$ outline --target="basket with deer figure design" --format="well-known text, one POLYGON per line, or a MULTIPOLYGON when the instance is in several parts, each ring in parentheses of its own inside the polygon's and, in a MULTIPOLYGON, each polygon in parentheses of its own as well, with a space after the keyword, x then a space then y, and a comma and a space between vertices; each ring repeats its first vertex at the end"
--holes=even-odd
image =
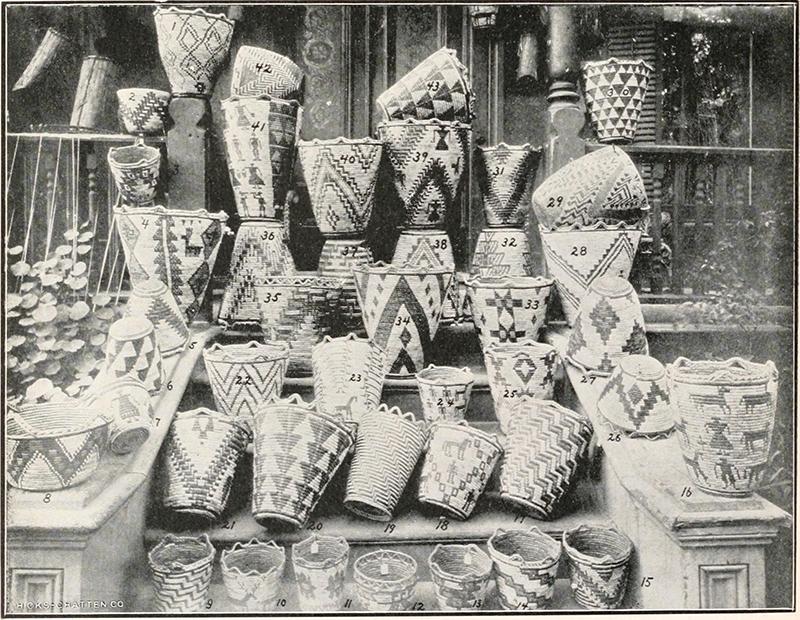
POLYGON ((92 409, 102 411, 104 416, 109 420, 109 448, 116 454, 128 454, 146 442, 153 430, 153 414, 150 395, 145 385, 137 378, 127 376, 101 385, 94 383, 85 395, 87 406, 92 409))
POLYGON ((778 375, 775 365, 770 361, 763 364, 735 358, 724 361, 690 361, 682 356, 666 367, 670 397, 679 441, 689 475, 697 486, 707 492, 728 495, 747 495, 758 488, 770 458, 770 446, 774 425, 778 385, 778 375))
POLYGON ((456 544, 437 544, 428 559, 428 563, 436 596, 440 609, 450 611, 479 609, 484 605, 489 589, 493 565, 490 557, 475 544, 462 545, 456 544))
POLYGON ((221 413, 202 407, 197 409, 175 413, 163 450, 164 492, 161 504, 178 513, 196 516, 214 521, 219 517, 227 503, 234 474, 250 440, 250 432, 245 423, 221 413))
POLYGON ((576 601, 583 607, 589 609, 614 609, 619 607, 625 596, 630 566, 630 559, 633 552, 633 544, 627 536, 615 528, 589 525, 582 525, 563 532, 562 542, 568 560, 571 588, 576 601))
POLYGON ((294 544, 292 548, 292 560, 295 578, 297 583, 301 609, 305 611, 334 611, 339 610, 343 602, 346 575, 349 557, 349 545, 343 537, 313 534, 307 538, 294 544))
POLYGON ((527 233, 522 228, 499 227, 497 228, 485 228, 480 231, 477 238, 470 269, 470 274, 474 276, 495 278, 500 277, 533 276, 533 266, 531 258, 527 233))
POLYGON ((285 559, 285 548, 277 545, 274 541, 264 542, 255 538, 246 543, 237 542, 229 549, 224 549, 221 554, 220 565, 223 581, 228 597, 244 606, 249 611, 262 611, 275 602, 281 592, 281 581, 284 575, 285 559))
POLYGON ((559 502, 568 491, 577 470, 586 453, 592 434, 592 425, 585 416, 564 407, 553 401, 546 401, 525 397, 515 401, 511 406, 504 456, 500 471, 500 491, 503 499, 523 508, 527 513, 539 519, 549 519, 559 502))
POLYGON ((353 580, 359 601, 365 610, 383 612, 408 610, 412 603, 418 578, 417 573, 417 563, 411 556, 399 551, 381 549, 361 555, 356 559, 353 569, 353 580))
POLYGON ((172 294, 164 283, 154 278, 149 278, 143 282, 133 283, 131 292, 125 307, 125 316, 142 315, 152 322, 155 330, 157 344, 162 358, 181 353, 189 339, 189 331, 185 319, 172 294))
POLYGON ((108 165, 123 203, 133 206, 152 206, 156 188, 158 183, 161 159, 161 152, 158 148, 146 145, 142 142, 138 142, 134 145, 109 148, 107 155, 108 165))
POLYGON ((483 200, 483 205, 487 226, 492 227, 522 227, 528 210, 533 181, 541 153, 541 149, 533 149, 530 144, 512 145, 501 143, 493 147, 477 146, 478 178, 483 200))
POLYGON ((545 609, 550 606, 562 551, 560 542, 534 527, 529 530, 513 530, 497 529, 489 539, 487 545, 490 556, 493 562, 499 599, 503 608, 510 610, 522 610, 545 609))
POLYGON ((238 50, 232 67, 230 95, 245 96, 256 96, 265 95, 282 99, 303 101, 304 95, 304 75, 301 68, 289 58, 270 50, 248 45, 241 45, 238 50))
POLYGON ((161 613, 175 613, 198 612, 205 610, 212 573, 215 550, 207 534, 203 533, 200 537, 178 536, 168 533, 148 554, 148 563, 150 568, 155 597, 153 611, 161 613))
POLYGON ((126 88, 117 90, 118 110, 118 116, 127 133, 137 135, 165 135, 167 123, 169 116, 169 106, 171 94, 165 91, 147 88, 126 88))
POLYGON ((423 415, 426 421, 433 422, 438 420, 449 421, 463 420, 468 407, 474 381, 474 377, 469 368, 465 367, 460 369, 447 366, 436 366, 432 364, 415 375, 423 409, 423 415))
POLYGON ((128 376, 136 378, 143 383, 151 395, 158 395, 162 388, 165 376, 160 352, 157 342, 153 324, 146 318, 140 315, 132 315, 117 320, 110 326, 107 337, 105 362, 94 381, 94 386, 100 386, 112 381, 128 376))
POLYGON ((365 518, 380 521, 390 521, 401 496, 422 453, 427 435, 424 423, 416 420, 412 413, 404 413, 396 407, 389 408, 382 403, 378 408, 363 415, 359 423, 355 451, 349 473, 344 504, 348 510, 365 518))
POLYGON ((495 467, 503 452, 500 442, 496 436, 469 426, 464 420, 457 422, 436 422, 431 426, 419 482, 418 498, 420 502, 439 507, 455 517, 464 520, 468 519, 474 509, 478 499, 485 489, 495 467))
POLYGON ((259 523, 269 525, 286 524, 298 529, 304 525, 334 475, 344 461, 354 444, 354 425, 317 410, 315 403, 306 403, 295 393, 285 399, 275 399, 262 405, 258 410, 254 420, 252 515, 259 523))

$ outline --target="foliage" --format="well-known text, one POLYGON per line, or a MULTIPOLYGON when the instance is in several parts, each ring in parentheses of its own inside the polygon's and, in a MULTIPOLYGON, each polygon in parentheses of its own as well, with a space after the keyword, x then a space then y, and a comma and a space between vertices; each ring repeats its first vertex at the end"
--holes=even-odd
MULTIPOLYGON (((30 265, 21 259, 10 266, 9 291, 6 299, 7 335, 7 367, 9 371, 8 393, 11 401, 29 401, 54 400, 78 396, 93 382, 92 374, 103 364, 106 336, 110 325, 118 316, 118 310, 107 293, 88 295, 88 270, 84 258, 91 250, 92 233, 86 223, 77 230, 69 230, 63 234, 67 244, 60 245, 43 260, 30 265)), ((7 249, 10 257, 21 256, 23 249, 20 245, 7 249)))

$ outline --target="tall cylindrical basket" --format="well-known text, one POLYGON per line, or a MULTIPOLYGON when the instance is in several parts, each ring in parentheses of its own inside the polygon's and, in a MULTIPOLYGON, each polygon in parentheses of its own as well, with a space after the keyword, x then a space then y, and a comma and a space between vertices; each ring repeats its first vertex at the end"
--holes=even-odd
POLYGON ((191 613, 205 610, 212 573, 215 550, 206 533, 197 538, 177 536, 168 533, 148 554, 148 562, 150 567, 155 596, 153 611, 161 613, 191 613))

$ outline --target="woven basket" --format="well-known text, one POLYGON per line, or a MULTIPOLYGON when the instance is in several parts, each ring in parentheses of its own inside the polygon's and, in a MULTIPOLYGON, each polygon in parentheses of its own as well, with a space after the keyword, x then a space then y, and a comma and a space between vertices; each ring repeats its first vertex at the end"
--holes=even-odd
POLYGON ((254 538, 247 543, 236 542, 231 548, 222 551, 220 565, 223 580, 228 596, 250 611, 263 611, 273 604, 281 592, 281 581, 284 573, 285 561, 285 548, 277 545, 274 541, 264 542, 254 538))
POLYGON ((298 529, 304 525, 330 481, 349 453, 354 443, 354 434, 352 427, 333 417, 316 410, 314 403, 305 403, 296 393, 285 399, 277 399, 263 405, 257 412, 254 423, 254 449, 252 511, 254 518, 260 523, 269 525, 287 524, 298 529))
POLYGON ((634 163, 623 150, 612 147, 606 147, 573 160, 545 179, 533 193, 533 206, 538 224, 549 229, 571 225, 590 226, 602 221, 612 225, 622 221, 634 225, 641 221, 649 209, 644 182, 634 163))
POLYGON ((243 218, 267 218, 283 221, 286 202, 286 195, 292 184, 295 156, 295 145, 298 139, 301 125, 302 109, 298 102, 279 99, 266 96, 234 96, 221 102, 223 117, 223 131, 230 179, 239 216, 243 218))
POLYGON ((364 240, 338 239, 326 239, 320 255, 318 270, 320 276, 342 279, 343 283, 338 309, 340 332, 354 332, 359 335, 366 335, 365 327, 357 297, 355 283, 353 277, 353 267, 359 266, 364 267, 372 264, 373 260, 372 252, 364 240))
POLYGON ((334 338, 327 336, 312 349, 312 362, 315 402, 319 410, 330 415, 342 417, 346 420, 358 422, 364 414, 374 410, 379 404, 382 391, 384 376, 385 352, 376 344, 366 339, 360 339, 351 333, 344 337, 334 338))
POLYGON ((412 265, 395 266, 378 262, 373 265, 353 268, 358 298, 368 336, 386 351, 386 370, 388 374, 407 377, 424 368, 426 354, 437 331, 442 310, 453 275, 452 271, 446 267, 430 268, 412 265))
POLYGON ((600 376, 609 376, 622 358, 632 354, 649 355, 649 350, 643 317, 637 294, 629 281, 616 276, 603 276, 591 284, 581 302, 567 346, 565 356, 568 361, 587 372, 600 376))
POLYGON ((365 518, 380 521, 389 521, 419 459, 426 441, 426 432, 423 422, 417 422, 412 413, 404 413, 396 407, 389 408, 382 403, 377 409, 364 415, 359 423, 355 452, 350 468, 344 505, 351 512, 365 518))
POLYGON ((545 609, 551 605, 561 552, 561 543, 534 527, 529 530, 511 530, 497 529, 487 543, 489 555, 493 561, 500 603, 504 609, 515 610, 545 609))
POLYGON ((68 131, 78 131, 101 132, 113 124, 112 104, 112 95, 116 89, 120 67, 110 58, 95 54, 83 56, 80 67, 80 71, 74 96, 68 131))
POLYGON ((468 165, 471 148, 472 131, 470 125, 450 121, 409 119, 401 121, 391 121, 380 123, 377 128, 379 138, 383 141, 396 189, 405 209, 405 226, 411 228, 443 228, 446 214, 453 205, 460 186, 463 172, 468 165))
POLYGON ((5 452, 6 464, 6 480, 10 486, 30 491, 54 491, 74 486, 90 478, 98 466, 107 446, 109 422, 83 401, 68 400, 64 401, 9 407, 7 419, 5 452))
POLYGON ((471 427, 465 421, 457 422, 437 422, 431 426, 419 483, 418 498, 420 502, 439 507, 459 519, 466 520, 470 516, 492 473, 503 452, 501 445, 496 436, 471 427))
POLYGON ((372 213, 374 191, 383 148, 381 142, 372 138, 354 139, 340 137, 335 139, 303 141, 298 141, 298 157, 307 184, 311 205, 318 228, 323 236, 362 236, 372 213))
POLYGON ((212 91, 219 73, 227 59, 235 22, 229 19, 223 14, 210 14, 201 9, 159 8, 154 11, 159 53, 173 95, 181 95, 210 97, 212 91))
POLYGON ((250 439, 250 431, 244 423, 218 412, 203 407, 175 414, 163 450, 164 491, 161 504, 177 513, 215 520, 220 516, 227 503, 235 471, 250 439))
POLYGON ((66 46, 70 44, 71 40, 55 28, 49 27, 46 31, 36 50, 26 66, 23 72, 14 84, 12 91, 23 90, 40 79, 59 56, 66 46))
POLYGON ((216 405, 222 413, 235 418, 242 418, 250 423, 257 409, 272 397, 280 397, 288 365, 289 349, 285 343, 261 343, 252 340, 246 344, 231 344, 223 345, 216 343, 203 350, 204 362, 216 405))
POLYGON ((328 536, 313 534, 302 541, 294 544, 292 548, 292 559, 295 578, 298 586, 300 609, 307 611, 332 611, 340 609, 344 595, 345 580, 349 557, 349 545, 342 536, 328 536))
POLYGON ((116 321, 110 326, 107 337, 105 361, 94 382, 97 387, 121 378, 130 376, 142 382, 152 396, 160 393, 165 377, 160 351, 157 343, 153 324, 141 315, 126 316, 116 321))
POLYGON ((644 355, 632 355, 620 359, 609 380, 602 392, 597 404, 598 411, 615 426, 635 436, 663 435, 673 429, 673 415, 671 409, 665 369, 658 360, 644 355))
POLYGON ((528 237, 524 230, 517 228, 484 228, 478 236, 473 254, 470 275, 488 278, 526 276, 533 276, 533 266, 530 254, 528 237))
POLYGON ((167 91, 145 88, 126 88, 117 90, 118 116, 126 132, 135 135, 165 135, 167 123, 169 116, 169 105, 172 95, 167 91))
POLYGON ((225 224, 228 217, 224 212, 210 213, 204 210, 194 210, 166 209, 161 206, 144 208, 114 207, 117 230, 121 239, 132 284, 140 284, 152 277, 158 279, 168 286, 189 325, 202 305, 223 235, 228 230, 225 224))
POLYGON ((552 399, 555 381, 561 366, 561 361, 554 347, 545 343, 539 343, 531 338, 517 342, 495 343, 485 347, 483 351, 489 385, 494 404, 495 414, 499 422, 503 433, 507 433, 510 419, 510 409, 516 400, 525 396, 541 400, 552 399))
POLYGON ((109 447, 115 454, 128 454, 146 442, 153 430, 151 398, 144 384, 136 378, 126 377, 98 386, 93 386, 85 396, 88 408, 102 412, 109 421, 109 447))
POLYGON ((173 296, 164 283, 154 278, 151 278, 132 286, 132 290, 125 307, 125 316, 132 316, 139 315, 145 317, 153 323, 159 351, 162 357, 166 357, 181 353, 189 339, 190 333, 184 317, 173 296))
POLYGON ((676 430, 690 477, 698 487, 708 492, 729 495, 746 495, 758 488, 769 461, 777 398, 778 380, 777 370, 771 360, 762 365, 734 357, 724 362, 704 361, 694 362, 680 356, 674 363, 667 366, 666 371, 676 430))
POLYGON ((440 609, 449 611, 472 610, 483 607, 488 592, 493 565, 491 559, 477 545, 437 544, 429 557, 428 562, 436 596, 440 609))
POLYGON ((629 275, 642 233, 640 228, 627 226, 626 224, 610 225, 599 222, 589 227, 571 226, 550 230, 545 229, 540 226, 539 230, 549 275, 554 278, 566 320, 569 326, 574 324, 580 303, 589 285, 595 280, 606 275, 614 275, 627 279, 629 275))
POLYGON ((548 519, 569 488, 575 473, 586 452, 592 433, 592 426, 587 418, 552 401, 545 401, 524 397, 515 401, 511 408, 504 456, 500 471, 501 498, 521 507, 530 515, 540 519, 548 519))
POLYGON ((167 613, 204 612, 211 580, 215 550, 206 533, 196 538, 176 536, 168 533, 148 554, 148 563, 150 567, 155 598, 153 611, 167 613))
POLYGON ((629 143, 634 140, 645 97, 650 76, 654 69, 649 63, 640 59, 634 60, 612 58, 604 60, 584 63, 582 68, 583 80, 583 90, 587 108, 599 142, 604 143, 629 143))
POLYGON ((472 109, 474 96, 466 67, 458 60, 455 50, 442 48, 426 58, 376 98, 376 106, 384 119, 420 119, 437 118, 441 120, 470 123, 474 115, 472 109))
POLYGON ((614 609, 620 606, 625 595, 628 578, 630 558, 633 552, 633 544, 627 536, 615 528, 585 525, 581 525, 573 529, 564 531, 562 542, 567 556, 572 590, 576 601, 584 608, 593 609, 614 609))
POLYGON ((522 228, 528 211, 533 181, 541 154, 541 148, 533 149, 530 144, 518 145, 509 145, 502 143, 492 147, 477 146, 478 177, 487 227, 513 227, 522 228))
POLYGON ((381 549, 361 555, 355 562, 353 578, 357 595, 365 610, 383 612, 407 610, 411 606, 417 580, 417 563, 410 555, 397 551, 381 549))
POLYGON ((107 155, 108 165, 123 202, 133 206, 143 206, 152 205, 156 187, 158 183, 161 158, 161 151, 157 148, 137 142, 135 145, 109 148, 107 155))
POLYGON ((465 367, 460 369, 446 366, 436 366, 432 364, 415 375, 423 409, 423 416, 427 422, 433 422, 438 420, 449 421, 463 420, 468 407, 474 381, 474 377, 469 368, 465 367))
POLYGON ((258 96, 265 95, 282 99, 303 101, 304 91, 304 75, 301 68, 290 59, 273 51, 262 48, 246 45, 242 45, 238 50, 233 65, 230 90, 231 95, 248 96, 258 96))

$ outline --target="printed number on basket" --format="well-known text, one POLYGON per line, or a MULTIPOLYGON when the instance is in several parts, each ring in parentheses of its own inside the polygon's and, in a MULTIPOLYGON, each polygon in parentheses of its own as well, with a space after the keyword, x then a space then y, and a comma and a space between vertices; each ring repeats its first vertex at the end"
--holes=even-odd
POLYGON ((213 604, 213 599, 208 599, 210 600, 206 601, 206 606, 205 604, 206 609, 211 609, 211 608, 213 604))
POLYGON ((481 608, 483 604, 483 599, 476 599, 473 603, 473 608, 481 608))
POLYGON ((443 516, 440 516, 438 521, 435 527, 436 530, 446 531, 448 528, 449 524, 449 520, 443 516))
POLYGON ((256 131, 263 131, 267 124, 262 121, 257 121, 251 124, 251 130, 255 132, 256 131))
POLYGON ((272 64, 258 63, 255 66, 256 70, 260 72, 267 73, 272 73, 272 64))
POLYGON ((433 243, 433 248, 436 249, 443 249, 441 250, 447 249, 448 243, 446 239, 436 239, 433 243))
POLYGON ((349 379, 350 382, 361 382, 362 380, 362 375, 358 373, 352 373, 349 379))
POLYGON ((587 383, 592 384, 595 382, 596 376, 592 376, 582 375, 580 383, 587 383))
POLYGON ((226 521, 220 524, 218 527, 220 529, 232 530, 234 527, 236 522, 237 521, 234 520, 230 521, 226 521))
POLYGON ((563 196, 559 196, 557 197, 550 197, 550 198, 546 206, 548 208, 553 208, 561 205, 563 201, 563 196))
POLYGON ((311 520, 307 526, 306 529, 312 531, 319 531, 323 528, 323 524, 324 523, 311 520))
POLYGON ((270 241, 275 239, 275 232, 273 231, 263 231, 261 235, 261 239, 264 240, 270 240, 270 241))
POLYGON ((424 604, 423 602, 419 601, 415 602, 412 608, 413 611, 422 611, 425 609, 424 604))
POLYGON ((339 156, 339 159, 340 163, 347 164, 354 164, 356 163, 356 159, 355 155, 351 155, 343 154, 339 156))
POLYGON ((447 398, 447 399, 443 398, 439 398, 437 401, 437 406, 442 407, 446 404, 445 403, 449 406, 453 406, 455 402, 454 399, 447 398))
POLYGON ((399 326, 403 324, 409 324, 410 322, 410 317, 397 317, 396 321, 395 322, 395 326, 399 326))
POLYGON ((526 299, 526 304, 524 309, 531 309, 535 310, 539 308, 539 300, 534 300, 528 299, 527 301, 526 299))
POLYGON ((271 293, 267 292, 264 299, 265 303, 277 302, 282 294, 280 292, 276 293, 271 293))
POLYGON ((276 600, 276 606, 281 607, 285 607, 286 605, 286 599, 281 598, 276 600))
POLYGON ((516 240, 517 242, 516 238, 512 238, 504 237, 502 243, 501 242, 501 247, 516 247, 517 245, 516 240))
POLYGON ((438 80, 431 80, 426 83, 426 86, 429 91, 437 92, 441 86, 441 82, 438 80))
POLYGON ((252 384, 252 380, 250 376, 246 376, 236 375, 235 385, 250 385, 252 384))
POLYGON ((504 166, 498 166, 494 168, 494 170, 491 176, 496 177, 502 175, 504 172, 504 166))
POLYGON ((691 497, 693 493, 691 487, 687 486, 686 486, 682 489, 680 497, 691 497))
POLYGON ((417 162, 424 161, 426 160, 428 156, 428 152, 422 152, 416 151, 413 156, 412 159, 413 162, 417 162))
POLYGON ((620 442, 621 440, 621 436, 619 432, 614 433, 614 432, 610 433, 609 432, 608 441, 615 442, 620 442))
POLYGON ((575 256, 585 256, 587 253, 587 247, 585 246, 573 246, 570 255, 575 256))
POLYGON ((396 524, 392 523, 390 523, 385 526, 384 533, 391 534, 393 533, 396 527, 396 524))

